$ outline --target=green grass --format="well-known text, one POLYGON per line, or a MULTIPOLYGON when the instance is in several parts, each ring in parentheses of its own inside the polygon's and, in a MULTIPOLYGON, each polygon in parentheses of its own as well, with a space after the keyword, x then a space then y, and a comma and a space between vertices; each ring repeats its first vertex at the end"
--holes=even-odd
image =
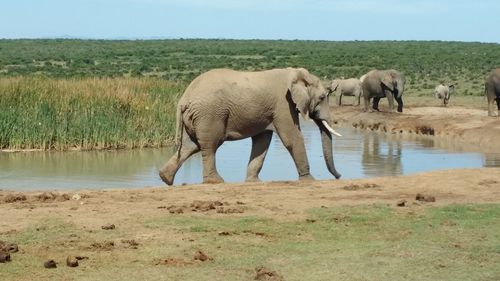
POLYGON ((167 144, 174 134, 175 114, 176 103, 185 86, 183 83, 171 82, 153 78, 87 78, 53 79, 37 77, 0 78, 0 141, 0 148, 19 149, 47 149, 64 150, 73 148, 86 150, 91 149, 126 148, 161 146, 167 144))
POLYGON ((225 67, 243 70, 256 70, 283 67, 304 67, 320 77, 358 77, 374 68, 395 68, 405 73, 412 88, 420 90, 431 90, 440 82, 457 82, 461 88, 462 95, 481 95, 484 77, 491 69, 499 67, 500 53, 500 44, 427 41, 352 41, 348 42, 267 40, 204 40, 198 39, 182 40, 139 40, 135 41, 103 40, 61 40, 0 40, 0 76, 39 75, 53 77, 94 77, 153 76, 173 80, 189 81, 201 73, 213 68, 225 67))
POLYGON ((407 78, 405 97, 432 97, 434 87, 440 83, 456 83, 456 90, 450 103, 454 104, 455 97, 478 97, 484 95, 484 77, 492 69, 500 66, 500 44, 426 41, 354 41, 350 42, 266 40, 139 40, 135 41, 103 40, 54 40, 0 40, 0 148, 21 149, 37 148, 63 150, 73 148, 82 149, 127 148, 166 145, 174 134, 175 104, 189 82, 198 75, 210 69, 223 67, 249 71, 286 67, 304 67, 325 80, 341 77, 358 77, 374 68, 384 69, 393 68, 403 71, 407 78))
MULTIPOLYGON (((70 223, 56 222, 45 230, 50 234, 39 234, 31 228, 17 234, 4 235, 0 239, 18 241, 26 250, 26 254, 20 253, 14 255, 14 261, 0 271, 0 275, 10 280, 23 280, 34 274, 42 280, 55 276, 59 279, 92 280, 103 278, 110 280, 136 280, 140 278, 153 279, 165 278, 183 280, 250 280, 255 276, 254 268, 263 265, 276 271, 287 280, 373 280, 499 280, 500 273, 500 205, 490 204, 479 204, 407 209, 397 209, 384 205, 368 205, 315 209, 308 211, 307 220, 276 221, 268 218, 254 217, 215 217, 166 214, 156 218, 137 218, 131 226, 116 233, 103 231, 83 232, 70 223), (63 241, 72 233, 78 233, 80 238, 92 241, 116 240, 120 237, 155 237, 148 240, 140 240, 141 244, 137 250, 124 249, 119 247, 109 252, 82 252, 92 259, 82 263, 83 268, 70 269, 63 266, 52 275, 35 263, 33 259, 40 263, 44 254, 37 251, 33 241, 59 248, 64 244, 75 252, 74 246, 63 241), (210 262, 179 265, 155 265, 155 260, 170 258, 189 262, 199 248, 214 259, 210 262), (218 235, 222 231, 230 232, 228 236, 218 235)), ((63 247, 58 255, 63 256, 68 250, 63 247)))

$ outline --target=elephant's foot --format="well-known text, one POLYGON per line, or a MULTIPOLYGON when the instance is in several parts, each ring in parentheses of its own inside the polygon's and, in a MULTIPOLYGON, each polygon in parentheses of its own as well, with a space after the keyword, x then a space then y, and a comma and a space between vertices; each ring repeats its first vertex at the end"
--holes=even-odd
POLYGON ((173 175, 169 175, 166 171, 160 170, 159 175, 163 182, 164 182, 168 185, 172 185, 174 180, 174 179, 173 175))
POLYGON ((302 180, 300 181, 304 180, 306 181, 311 180, 315 180, 315 178, 309 174, 305 175, 299 176, 299 180, 302 180))
POLYGON ((256 176, 249 176, 244 180, 247 182, 260 182, 263 181, 256 176))
POLYGON ((208 176, 203 178, 203 183, 206 184, 215 184, 224 183, 224 182, 223 178, 218 175, 213 175, 215 176, 208 176))

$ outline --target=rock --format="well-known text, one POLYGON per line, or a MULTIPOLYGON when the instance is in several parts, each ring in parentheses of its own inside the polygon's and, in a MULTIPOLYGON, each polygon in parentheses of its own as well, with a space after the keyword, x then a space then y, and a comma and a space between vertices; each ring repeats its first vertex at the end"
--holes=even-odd
POLYGON ((435 197, 430 195, 426 195, 418 193, 419 194, 417 194, 415 199, 418 201, 429 202, 434 202, 436 201, 435 197))
POLYGON ((197 252, 194 257, 194 260, 198 260, 204 262, 208 260, 212 260, 212 258, 210 257, 200 250, 198 251, 197 252))
POLYGON ((44 262, 44 267, 47 268, 57 268, 57 263, 53 260, 46 260, 48 261, 44 262))
POLYGON ((77 201, 82 199, 80 198, 82 198, 80 194, 76 193, 71 197, 71 199, 77 201))
POLYGON ((77 267, 79 264, 78 259, 76 257, 68 256, 66 260, 66 265, 69 267, 77 267))
POLYGON ((115 229, 115 225, 113 224, 107 224, 100 227, 104 230, 111 230, 115 229))
POLYGON ((254 269, 256 270, 256 274, 254 278, 254 280, 258 280, 275 281, 280 281, 284 280, 279 274, 274 271, 263 266, 261 266, 254 269))
POLYGON ((407 200, 403 200, 405 199, 398 201, 397 206, 400 207, 407 207, 408 205, 408 204, 407 200))
POLYGON ((9 243, 4 241, 0 241, 0 251, 3 251, 9 253, 15 253, 19 251, 18 245, 14 243, 9 243))
POLYGON ((4 263, 12 261, 11 260, 11 258, 10 253, 0 250, 0 263, 4 263))
POLYGON ((4 202, 7 203, 12 203, 20 201, 26 201, 27 199, 27 197, 25 195, 21 194, 9 194, 4 198, 4 202))

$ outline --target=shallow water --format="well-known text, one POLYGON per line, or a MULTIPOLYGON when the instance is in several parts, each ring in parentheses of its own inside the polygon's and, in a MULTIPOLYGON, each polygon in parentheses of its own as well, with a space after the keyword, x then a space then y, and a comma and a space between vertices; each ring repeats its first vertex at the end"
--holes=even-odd
MULTIPOLYGON (((135 150, 76 152, 40 152, 0 153, 0 189, 19 190, 36 190, 129 187, 160 186, 164 185, 158 175, 158 170, 175 151, 171 148, 135 150)), ((434 140, 427 138, 416 138, 412 140, 398 139, 380 134, 341 127, 338 131, 345 136, 334 139, 334 158, 336 167, 343 179, 364 178, 389 175, 403 175, 440 169, 500 166, 500 154, 486 154, 471 152, 462 152, 436 144, 434 140)), ((227 142, 222 145, 217 154, 217 167, 222 177, 228 182, 240 182, 244 180, 251 146, 251 139, 227 142)), ((275 133, 260 176, 264 180, 297 180, 297 172, 291 157, 275 133)), ((324 163, 318 128, 311 122, 303 122, 302 127, 312 174, 316 179, 332 179, 324 163)), ((175 184, 190 183, 198 183, 202 182, 201 155, 197 154, 186 161, 177 174, 175 180, 175 184)))

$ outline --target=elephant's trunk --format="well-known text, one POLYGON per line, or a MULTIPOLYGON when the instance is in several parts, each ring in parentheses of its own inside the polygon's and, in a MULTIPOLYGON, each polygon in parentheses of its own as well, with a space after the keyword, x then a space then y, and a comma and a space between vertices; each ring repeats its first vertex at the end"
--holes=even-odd
POLYGON ((323 123, 324 121, 326 124, 326 121, 314 120, 320 130, 321 136, 323 153, 326 165, 330 173, 337 179, 341 178, 341 174, 336 171, 333 158, 332 137, 332 136, 329 130, 323 123))

